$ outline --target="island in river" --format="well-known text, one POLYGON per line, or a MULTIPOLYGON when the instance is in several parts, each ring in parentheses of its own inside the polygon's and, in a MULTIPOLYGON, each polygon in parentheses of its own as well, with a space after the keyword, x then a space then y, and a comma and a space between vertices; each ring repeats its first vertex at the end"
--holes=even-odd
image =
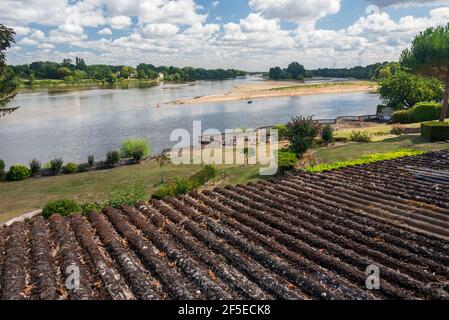
POLYGON ((308 95, 325 94, 352 93, 357 92, 373 92, 377 91, 378 87, 376 82, 368 81, 345 81, 318 83, 291 81, 259 81, 255 82, 238 84, 230 91, 221 94, 200 96, 192 98, 173 101, 169 104, 178 105, 204 103, 210 103, 267 98, 284 97, 304 96, 308 95))

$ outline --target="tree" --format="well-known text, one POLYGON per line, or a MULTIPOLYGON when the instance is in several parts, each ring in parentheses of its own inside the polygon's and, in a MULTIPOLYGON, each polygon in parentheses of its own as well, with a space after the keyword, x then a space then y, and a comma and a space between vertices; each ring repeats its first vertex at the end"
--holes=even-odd
POLYGON ((292 79, 301 80, 302 80, 305 78, 306 74, 306 70, 303 65, 302 65, 297 62, 293 62, 288 66, 287 71, 288 75, 289 74, 292 79))
POLYGON ((270 68, 269 75, 270 79, 277 80, 281 79, 282 73, 282 69, 280 67, 270 68))
POLYGON ((17 86, 15 79, 14 71, 11 69, 6 67, 6 57, 5 52, 11 45, 11 43, 14 43, 14 36, 15 32, 11 29, 4 26, 0 23, 0 117, 1 117, 14 111, 19 107, 6 107, 7 104, 12 101, 16 94, 15 90, 17 86))
POLYGON ((312 147, 314 139, 317 137, 321 129, 321 125, 313 120, 312 117, 304 118, 306 117, 295 117, 287 124, 288 132, 288 136, 290 143, 290 147, 291 151, 299 155, 303 154, 312 147))
POLYGON ((76 69, 80 70, 85 71, 87 70, 87 66, 85 62, 84 63, 84 59, 76 57, 76 69))
POLYGON ((395 75, 384 78, 379 81, 379 93, 381 100, 389 106, 394 108, 403 106, 410 108, 417 104, 419 102, 429 102, 436 101, 442 98, 443 94, 443 87, 440 81, 433 79, 429 79, 401 71, 395 73, 395 75))
POLYGON ((445 27, 429 28, 416 37, 412 43, 411 48, 403 51, 401 57, 400 62, 403 67, 408 69, 413 72, 420 74, 424 76, 438 79, 444 83, 445 87, 443 101, 443 106, 440 118, 440 122, 443 122, 448 114, 449 96, 449 23, 445 27))

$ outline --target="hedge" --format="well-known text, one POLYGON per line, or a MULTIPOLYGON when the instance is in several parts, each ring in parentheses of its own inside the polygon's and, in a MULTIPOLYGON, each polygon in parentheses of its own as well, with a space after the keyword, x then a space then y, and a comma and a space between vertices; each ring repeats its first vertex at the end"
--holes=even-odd
POLYGON ((449 140, 449 123, 445 122, 428 122, 430 123, 425 123, 421 124, 421 135, 426 139, 432 141, 444 141, 449 140))
POLYGON ((311 173, 314 173, 326 171, 343 168, 351 166, 367 164, 382 161, 390 160, 402 157, 409 156, 414 156, 419 155, 424 153, 423 151, 411 149, 401 149, 396 151, 385 153, 376 153, 363 156, 361 158, 353 160, 337 162, 328 164, 321 164, 314 166, 307 167, 306 170, 311 173))
POLYGON ((394 112, 392 116, 392 121, 395 123, 403 123, 401 124, 422 122, 437 120, 439 119, 442 111, 442 105, 437 103, 427 102, 423 102, 417 104, 413 107, 409 109, 394 112))

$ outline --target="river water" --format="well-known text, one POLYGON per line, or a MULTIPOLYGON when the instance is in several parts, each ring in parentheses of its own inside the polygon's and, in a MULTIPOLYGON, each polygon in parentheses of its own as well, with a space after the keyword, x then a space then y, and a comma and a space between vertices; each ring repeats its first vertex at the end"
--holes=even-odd
POLYGON ((174 129, 182 128, 192 132, 193 121, 201 120, 203 130, 213 128, 221 131, 234 128, 253 128, 287 122, 293 116, 313 116, 317 118, 333 118, 344 115, 357 115, 374 114, 379 103, 378 95, 366 93, 326 94, 309 96, 256 99, 252 104, 242 101, 186 105, 168 105, 167 102, 204 95, 219 94, 229 91, 236 85, 253 81, 262 81, 258 76, 215 82, 202 81, 186 84, 163 84, 147 88, 72 90, 22 93, 18 94, 11 105, 22 107, 9 116, 0 118, 0 159, 4 160, 7 166, 17 163, 27 164, 31 159, 35 158, 44 163, 56 157, 62 157, 66 163, 71 161, 79 163, 87 161, 88 155, 93 154, 96 159, 103 159, 107 151, 119 148, 123 139, 132 137, 150 139, 153 153, 157 153, 176 144, 170 140, 170 134, 174 129))

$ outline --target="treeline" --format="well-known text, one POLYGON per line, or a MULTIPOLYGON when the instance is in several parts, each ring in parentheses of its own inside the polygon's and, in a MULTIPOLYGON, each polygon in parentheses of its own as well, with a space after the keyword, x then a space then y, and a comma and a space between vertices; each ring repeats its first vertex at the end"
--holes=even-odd
POLYGON ((309 78, 313 77, 313 72, 306 70, 304 66, 297 62, 292 62, 287 68, 282 69, 279 67, 275 67, 270 69, 268 75, 270 79, 275 80, 304 80, 305 78, 309 78))
POLYGON ((45 61, 35 62, 28 64, 13 66, 8 66, 19 79, 28 80, 31 84, 36 80, 50 79, 55 80, 63 80, 68 83, 77 82, 84 80, 95 80, 113 83, 118 80, 129 79, 135 79, 154 80, 162 77, 167 81, 183 81, 206 80, 222 80, 234 78, 238 76, 245 76, 246 72, 232 69, 226 70, 222 69, 210 70, 199 68, 186 67, 182 68, 162 66, 158 67, 151 64, 139 64, 136 68, 129 66, 121 65, 117 66, 97 64, 95 65, 87 65, 82 58, 77 57, 75 61, 69 59, 65 59, 60 63, 45 61))
POLYGON ((364 67, 358 66, 351 68, 326 68, 322 69, 312 70, 313 76, 318 77, 341 78, 351 78, 363 80, 374 80, 382 78, 382 74, 385 70, 386 67, 390 67, 392 63, 386 62, 382 63, 378 63, 369 65, 364 67))

